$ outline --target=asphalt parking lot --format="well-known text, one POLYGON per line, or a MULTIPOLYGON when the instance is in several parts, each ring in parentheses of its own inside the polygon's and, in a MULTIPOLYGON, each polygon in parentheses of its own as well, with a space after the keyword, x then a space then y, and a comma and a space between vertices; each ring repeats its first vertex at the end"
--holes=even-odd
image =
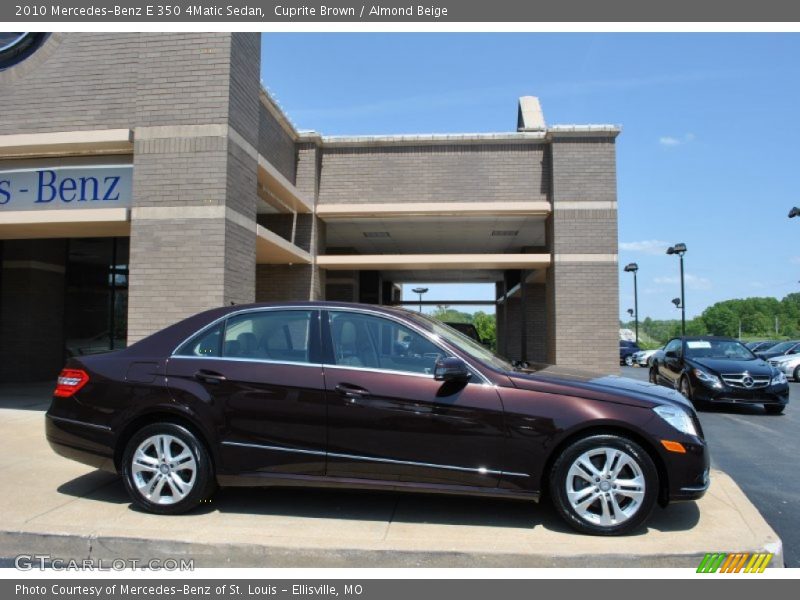
MULTIPOLYGON (((797 475, 798 455, 800 448, 800 383, 790 383, 791 391, 790 402, 782 416, 767 416, 760 406, 743 406, 717 407, 699 412, 699 417, 711 450, 712 466, 728 473, 742 489, 783 541, 786 567, 800 567, 800 479, 797 475)), ((647 380, 647 369, 633 367, 622 367, 622 376, 647 380)))

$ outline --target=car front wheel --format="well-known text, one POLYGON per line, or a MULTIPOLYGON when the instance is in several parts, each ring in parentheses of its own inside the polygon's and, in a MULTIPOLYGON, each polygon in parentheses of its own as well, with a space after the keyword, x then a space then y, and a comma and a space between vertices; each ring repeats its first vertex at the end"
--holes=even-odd
POLYGON ((177 514, 189 511, 211 495, 215 485, 212 464, 205 446, 187 429, 174 423, 157 423, 146 426, 134 434, 127 444, 123 458, 122 471, 125 486, 134 503, 146 511, 161 514, 177 514))
POLYGON ((557 510, 567 523, 580 532, 596 535, 617 535, 627 533, 642 525, 652 513, 658 494, 659 481, 656 468, 649 454, 640 446, 631 440, 618 435, 602 434, 583 438, 570 445, 557 459, 550 474, 550 493, 557 510))

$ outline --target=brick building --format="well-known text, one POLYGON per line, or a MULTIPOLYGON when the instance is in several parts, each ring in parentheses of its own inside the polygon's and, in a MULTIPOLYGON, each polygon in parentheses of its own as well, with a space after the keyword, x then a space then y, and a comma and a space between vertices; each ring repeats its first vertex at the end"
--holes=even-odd
POLYGON ((0 351, 0 381, 53 378, 66 355, 125 345, 196 311, 233 302, 326 299, 388 304, 397 300, 399 285, 414 281, 492 282, 496 286, 499 350, 509 357, 615 371, 618 333, 617 221, 615 139, 620 130, 611 126, 546 126, 537 98, 520 98, 516 131, 495 134, 332 137, 296 130, 260 85, 260 34, 110 33, 37 35, 9 59, 18 34, 2 34, 0 41, 0 351))

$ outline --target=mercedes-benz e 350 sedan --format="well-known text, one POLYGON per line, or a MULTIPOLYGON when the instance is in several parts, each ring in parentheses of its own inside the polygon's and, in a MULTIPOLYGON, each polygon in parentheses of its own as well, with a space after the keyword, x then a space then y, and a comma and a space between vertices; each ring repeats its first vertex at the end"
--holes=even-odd
POLYGON ((693 406, 677 392, 643 382, 611 376, 584 376, 546 365, 515 367, 477 342, 432 319, 401 309, 351 304, 314 302, 224 307, 195 315, 117 352, 70 359, 61 373, 46 420, 47 439, 58 454, 120 474, 134 503, 152 513, 173 514, 190 510, 213 493, 217 486, 319 486, 484 495, 537 501, 546 492, 568 524, 583 532, 608 535, 630 531, 646 521, 656 503, 697 499, 708 489, 709 455, 693 406))

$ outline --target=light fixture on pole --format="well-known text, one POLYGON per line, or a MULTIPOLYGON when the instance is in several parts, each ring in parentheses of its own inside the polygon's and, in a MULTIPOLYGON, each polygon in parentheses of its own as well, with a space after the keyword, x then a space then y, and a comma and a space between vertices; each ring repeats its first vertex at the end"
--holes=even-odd
POLYGON ((418 294, 419 296, 419 313, 422 313, 422 296, 423 294, 428 292, 430 288, 424 287, 417 287, 413 289, 412 288, 412 292, 418 294))
POLYGON ((624 267, 624 272, 632 272, 634 277, 634 313, 630 316, 634 316, 635 322, 635 340, 638 345, 639 340, 638 327, 638 297, 637 274, 639 268, 637 263, 630 263, 624 267))
POLYGON ((688 249, 684 243, 678 243, 667 249, 666 254, 671 255, 678 254, 680 261, 680 272, 681 296, 679 302, 676 306, 681 308, 681 330, 682 336, 685 336, 685 292, 684 269, 684 255, 688 249))

